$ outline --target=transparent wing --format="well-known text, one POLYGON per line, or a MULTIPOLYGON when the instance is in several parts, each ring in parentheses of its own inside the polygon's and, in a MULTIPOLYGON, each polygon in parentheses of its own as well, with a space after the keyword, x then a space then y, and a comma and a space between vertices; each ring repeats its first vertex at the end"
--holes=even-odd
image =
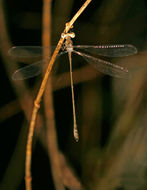
POLYGON ((73 50, 73 52, 81 56, 90 64, 99 71, 105 74, 109 74, 108 75, 120 78, 128 78, 129 76, 128 70, 118 65, 113 64, 110 62, 100 59, 94 57, 78 51, 73 50))
MULTIPOLYGON (((49 63, 50 59, 50 58, 46 59, 45 59, 31 64, 21 68, 17 70, 13 73, 12 78, 14 80, 22 80, 34 77, 42 73, 43 69, 42 71, 43 67, 43 64, 48 63, 49 63)), ((61 55, 66 53, 66 51, 64 52, 62 52, 57 55, 58 58, 61 55)))
POLYGON ((42 73, 43 64, 47 62, 48 61, 49 61, 49 59, 47 60, 43 60, 36 62, 30 65, 28 65, 17 70, 13 73, 12 78, 14 80, 22 80, 34 77, 42 73))
MULTIPOLYGON (((12 47, 8 52, 9 56, 13 57, 13 58, 21 60, 19 59, 22 58, 34 58, 41 57, 43 55, 43 51, 44 49, 52 52, 53 51, 55 47, 53 45, 51 48, 47 47, 42 48, 44 47, 41 46, 14 46, 16 47, 12 47)), ((49 54, 45 55, 48 56, 48 55, 49 54)))
POLYGON ((75 50, 80 50, 80 49, 88 52, 91 53, 103 56, 112 57, 120 57, 132 55, 137 53, 137 50, 135 46, 128 44, 119 44, 117 45, 99 45, 97 46, 93 45, 95 46, 87 45, 79 45, 73 46, 75 50))

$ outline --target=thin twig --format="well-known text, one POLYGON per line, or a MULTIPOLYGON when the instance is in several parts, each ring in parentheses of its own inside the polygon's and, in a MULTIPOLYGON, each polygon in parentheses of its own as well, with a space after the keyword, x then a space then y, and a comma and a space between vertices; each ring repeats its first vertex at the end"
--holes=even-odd
MULTIPOLYGON (((51 169, 54 183, 55 187, 56 190, 64 190, 64 186, 62 181, 61 178, 61 172, 60 163, 59 152, 57 142, 55 122, 54 115, 54 111, 52 91, 51 77, 50 77, 47 82, 46 88, 44 94, 44 99, 45 117, 46 129, 47 145, 47 149, 49 154, 51 169)), ((43 33, 42 34, 42 42, 44 47, 50 47, 51 45, 51 20, 52 22, 51 13, 51 8, 52 0, 43 0, 43 12, 42 19, 43 17, 42 24, 43 22, 42 29, 43 33)), ((51 52, 47 52, 49 51, 45 49, 43 53, 45 59, 45 55, 49 54, 50 56, 51 52)))
MULTIPOLYGON (((38 110, 40 106, 40 102, 46 86, 47 81, 53 65, 55 61, 57 55, 64 41, 65 40, 61 37, 59 41, 53 54, 49 63, 40 88, 35 101, 34 102, 34 106, 31 120, 30 125, 28 137, 26 151, 26 161, 25 176, 26 188, 27 190, 31 190, 32 189, 31 184, 31 165, 32 147, 32 142, 34 131, 36 118, 38 110)), ((71 20, 69 23, 67 23, 65 28, 63 32, 63 33, 67 33, 73 25, 76 20, 88 5, 92 0, 87 0, 75 15, 71 20)))
POLYGON ((64 5, 65 5, 67 6, 63 6, 63 1, 59 0, 55 0, 57 1, 54 1, 54 16, 52 24, 52 31, 55 31, 52 34, 52 39, 53 37, 54 41, 57 41, 58 39, 59 34, 60 36, 60 30, 65 24, 67 20, 69 20, 72 10, 74 0, 64 0, 64 5), (62 6, 62 10, 61 8, 62 6))

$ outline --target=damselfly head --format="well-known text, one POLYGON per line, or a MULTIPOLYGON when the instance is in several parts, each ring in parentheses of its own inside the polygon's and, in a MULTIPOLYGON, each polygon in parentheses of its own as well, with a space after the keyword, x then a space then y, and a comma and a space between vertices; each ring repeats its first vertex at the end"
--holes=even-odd
POLYGON ((75 37, 75 33, 73 32, 69 33, 62 33, 61 36, 63 39, 67 39, 68 37, 73 38, 75 37))

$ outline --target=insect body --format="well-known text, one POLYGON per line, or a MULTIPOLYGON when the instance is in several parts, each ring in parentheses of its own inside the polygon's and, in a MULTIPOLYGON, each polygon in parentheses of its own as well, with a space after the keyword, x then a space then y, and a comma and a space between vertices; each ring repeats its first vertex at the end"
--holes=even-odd
MULTIPOLYGON (((73 82, 72 69, 72 53, 74 53, 83 57, 87 62, 93 66, 99 71, 109 75, 112 76, 120 78, 125 78, 129 76, 129 73, 127 69, 118 65, 112 63, 95 57, 89 54, 88 53, 93 53, 97 55, 111 57, 120 57, 132 55, 136 53, 137 53, 137 48, 132 45, 128 44, 106 45, 73 45, 72 39, 73 37, 74 39, 75 35, 72 31, 71 33, 62 33, 61 36, 65 41, 64 43, 63 50, 57 55, 59 56, 64 53, 68 53, 69 60, 70 66, 71 91, 72 95, 73 113, 73 120, 74 130, 73 130, 76 141, 79 139, 76 121, 75 103, 74 92, 73 82), (86 53, 84 53, 80 50, 84 50, 86 53)), ((24 58, 41 56, 43 51, 43 48, 39 46, 15 46, 17 47, 13 47, 8 51, 9 55, 17 59, 18 58, 24 58)), ((42 72, 42 63, 47 61, 46 60, 42 60, 40 61, 22 68, 15 71, 12 77, 15 80, 21 80, 29 78, 36 76, 42 72)))

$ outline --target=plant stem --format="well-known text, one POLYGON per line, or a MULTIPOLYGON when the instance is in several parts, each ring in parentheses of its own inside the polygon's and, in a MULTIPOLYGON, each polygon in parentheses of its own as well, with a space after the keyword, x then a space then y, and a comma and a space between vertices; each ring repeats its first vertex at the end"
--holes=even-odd
MULTIPOLYGON (((32 148, 32 141, 35 127, 35 123, 37 115, 38 110, 40 106, 40 102, 45 89, 48 78, 52 69, 52 67, 55 61, 57 55, 60 50, 61 47, 64 41, 65 40, 61 37, 59 41, 53 54, 49 63, 43 79, 38 93, 36 98, 34 102, 34 106, 31 120, 29 130, 27 142, 26 151, 25 175, 26 189, 27 190, 32 190, 32 186, 31 181, 32 177, 31 176, 31 166, 32 148)), ((64 30, 63 33, 67 33, 73 25, 76 20, 85 9, 92 0, 87 0, 74 16, 68 24, 67 22, 64 30)))

